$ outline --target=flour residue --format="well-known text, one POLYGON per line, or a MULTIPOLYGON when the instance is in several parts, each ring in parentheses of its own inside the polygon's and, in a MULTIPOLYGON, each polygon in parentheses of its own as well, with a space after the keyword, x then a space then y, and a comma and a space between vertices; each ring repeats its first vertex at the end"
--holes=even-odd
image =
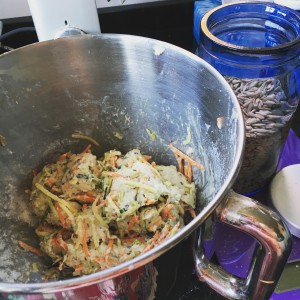
POLYGON ((157 56, 158 56, 162 55, 165 51, 165 48, 161 45, 156 44, 154 45, 153 45, 152 49, 154 50, 154 54, 157 56))

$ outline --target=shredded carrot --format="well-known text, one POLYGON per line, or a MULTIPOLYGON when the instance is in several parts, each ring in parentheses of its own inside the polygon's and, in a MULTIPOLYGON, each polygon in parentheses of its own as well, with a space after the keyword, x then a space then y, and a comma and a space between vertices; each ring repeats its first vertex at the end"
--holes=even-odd
MULTIPOLYGON (((76 163, 75 162, 71 168, 71 169, 74 173, 77 169, 78 171, 78 164, 76 163)), ((84 153, 81 153, 81 156, 79 160, 80 161, 83 159, 84 155, 84 153)), ((67 181, 66 183, 63 184, 66 185, 67 181)))
MULTIPOLYGON (((155 245, 157 245, 159 244, 169 236, 171 232, 171 227, 170 225, 166 225, 161 232, 157 231, 156 232, 150 244, 149 244, 144 248, 142 252, 145 252, 155 247, 155 245)), ((174 225, 177 226, 179 225, 174 225)))
MULTIPOLYGON (((84 154, 88 153, 92 153, 91 152, 90 150, 92 145, 90 144, 80 153, 80 157, 78 162, 79 164, 83 161, 84 155, 84 154)), ((72 168, 73 171, 76 171, 77 170, 79 166, 78 164, 74 164, 72 168)))
MULTIPOLYGON (((81 152, 80 156, 79 163, 83 160, 84 156, 84 154, 89 153, 91 148, 91 144, 90 144, 81 152)), ((76 171, 78 168, 78 164, 74 164, 72 168, 73 171, 76 171)))
POLYGON ((96 197, 94 196, 89 196, 88 194, 85 194, 81 195, 73 196, 71 199, 80 201, 92 203, 94 202, 96 197))
POLYGON ((191 207, 188 211, 192 217, 192 218, 196 218, 196 214, 194 209, 192 208, 191 207))
POLYGON ((190 183, 192 182, 193 174, 192 170, 192 166, 190 162, 189 163, 188 161, 186 166, 184 166, 184 174, 187 179, 190 183))
POLYGON ((84 252, 87 257, 91 256, 90 255, 87 243, 86 234, 86 230, 84 221, 82 221, 82 244, 84 252))
POLYGON ((96 192, 94 191, 89 191, 85 193, 87 194, 86 195, 90 196, 91 197, 96 197, 96 192))
POLYGON ((99 175, 100 174, 100 170, 98 165, 95 165, 93 168, 93 172, 95 175, 99 175))
POLYGON ((180 157, 191 164, 192 165, 200 169, 200 170, 204 170, 205 168, 198 162, 194 160, 184 153, 175 147, 171 144, 169 144, 169 148, 171 149, 174 154, 180 157))
POLYGON ((105 257, 105 261, 107 265, 107 267, 110 267, 111 265, 111 259, 109 255, 106 255, 105 257))
POLYGON ((113 245, 114 241, 113 239, 109 239, 108 244, 108 248, 105 255, 105 261, 109 267, 111 264, 111 259, 109 255, 111 252, 113 245))
POLYGON ((105 206, 107 204, 107 200, 105 199, 106 200, 102 199, 99 204, 98 206, 97 204, 97 207, 101 207, 100 208, 105 206))
POLYGON ((60 206, 58 202, 55 202, 55 208, 57 212, 59 219, 64 229, 65 228, 67 227, 66 216, 60 206))
POLYGON ((109 239, 108 244, 108 248, 106 252, 107 256, 111 251, 113 246, 114 240, 113 239, 109 239))
POLYGON ((135 224, 139 224, 139 219, 137 215, 135 214, 133 215, 132 216, 129 222, 127 229, 128 231, 132 230, 132 229, 135 224))
POLYGON ((171 231, 171 227, 170 225, 166 225, 159 236, 156 242, 158 244, 159 244, 168 237, 169 232, 171 231))
POLYGON ((142 252, 143 253, 153 248, 154 248, 155 245, 157 240, 158 240, 159 236, 159 232, 157 230, 150 244, 147 244, 144 248, 142 252))
POLYGON ((143 162, 144 163, 150 164, 149 161, 149 160, 153 157, 144 155, 140 157, 139 156, 139 161, 143 162))
POLYGON ((46 184, 50 187, 52 187, 56 181, 57 180, 53 177, 49 177, 45 178, 45 182, 44 180, 45 184, 46 184))
POLYGON ((179 156, 175 154, 175 157, 177 161, 178 165, 178 171, 182 174, 184 174, 184 160, 179 156))
POLYGON ((147 161, 151 160, 152 158, 152 156, 148 155, 143 155, 143 158, 147 161))
POLYGON ((57 237, 52 236, 50 240, 51 244, 53 244, 54 247, 59 247, 60 246, 58 242, 57 237))
POLYGON ((62 238, 61 232, 60 231, 57 235, 57 241, 60 247, 64 249, 66 251, 68 251, 68 246, 67 244, 62 238))
POLYGON ((65 153, 63 154, 59 157, 59 161, 63 161, 67 159, 68 158, 70 154, 69 153, 65 153))
POLYGON ((173 204, 170 203, 168 204, 162 209, 161 214, 164 221, 166 221, 168 219, 172 219, 173 217, 172 212, 171 214, 172 207, 173 209, 173 204))
POLYGON ((60 194, 61 192, 62 194, 62 190, 55 186, 52 186, 51 189, 52 192, 55 192, 60 194))
POLYGON ((162 224, 162 220, 163 219, 159 218, 154 222, 153 221, 149 227, 150 230, 155 231, 156 231, 158 227, 162 224), (155 227, 156 225, 156 229, 155 227))
POLYGON ((158 239, 159 237, 159 232, 157 231, 154 236, 153 239, 153 241, 155 244, 158 239))
POLYGON ((76 266, 75 269, 74 273, 72 274, 79 275, 81 271, 83 268, 83 264, 80 264, 76 266))
POLYGON ((100 264, 104 262, 105 260, 105 258, 103 257, 97 257, 93 259, 93 262, 97 264, 100 264))
POLYGON ((115 161, 115 156, 112 156, 110 162, 112 168, 115 168, 116 164, 115 165, 116 159, 115 161))
POLYGON ((171 227, 170 225, 165 226, 162 231, 161 234, 158 239, 157 242, 159 244, 163 241, 170 237, 172 234, 180 228, 180 222, 178 222, 175 226, 171 227))
POLYGON ((92 145, 90 143, 84 150, 82 153, 82 154, 87 153, 89 152, 92 145))
POLYGON ((151 244, 146 245, 142 251, 142 253, 143 253, 153 248, 154 248, 154 244, 151 243, 151 244))
POLYGON ((42 256, 43 254, 41 250, 29 245, 28 244, 24 242, 19 240, 18 242, 19 246, 23 248, 25 250, 33 253, 39 256, 42 256))
POLYGON ((63 269, 63 263, 61 260, 59 263, 59 268, 58 266, 59 271, 62 271, 63 269))
POLYGON ((154 199, 147 199, 145 203, 147 205, 151 205, 156 203, 157 201, 154 199))
POLYGON ((126 177, 116 172, 110 171, 102 171, 102 172, 101 174, 108 176, 122 178, 126 178, 126 177))

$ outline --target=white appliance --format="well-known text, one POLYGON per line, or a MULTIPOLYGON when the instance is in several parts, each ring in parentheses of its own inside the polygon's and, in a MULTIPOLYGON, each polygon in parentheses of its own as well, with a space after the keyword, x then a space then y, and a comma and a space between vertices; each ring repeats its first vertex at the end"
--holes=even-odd
MULTIPOLYGON (((0 0, 0 20, 20 18, 21 17, 27 17, 31 15, 31 14, 27 0, 0 0)), ((96 0, 96 5, 98 9, 107 9, 122 10, 134 5, 147 5, 151 3, 177 2, 179 0, 96 0)), ((61 0, 62 4, 65 0, 61 0)), ((45 0, 39 0, 42 2, 45 0)), ((181 1, 184 2, 184 0, 181 1)))
POLYGON ((39 41, 43 41, 57 38, 70 35, 90 33, 88 34, 97 34, 101 32, 99 23, 99 19, 95 0, 28 0, 29 6, 37 33, 39 41))

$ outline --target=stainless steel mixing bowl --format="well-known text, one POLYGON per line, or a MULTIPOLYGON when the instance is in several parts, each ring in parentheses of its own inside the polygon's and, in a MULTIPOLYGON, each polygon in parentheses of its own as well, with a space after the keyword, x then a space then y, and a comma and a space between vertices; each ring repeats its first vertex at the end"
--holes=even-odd
MULTIPOLYGON (((0 133, 1 137, 0 156, 0 222, 1 226, 0 235, 0 291, 5 292, 41 293, 85 286, 119 276, 151 261, 172 247, 198 228, 222 201, 218 217, 232 209, 237 217, 241 214, 242 203, 248 203, 229 192, 237 175, 241 161, 244 143, 244 125, 239 105, 234 94, 220 74, 198 57, 173 45, 145 38, 132 36, 103 34, 98 36, 85 36, 66 38, 34 44, 0 56, 0 133), (115 148, 124 152, 136 147, 144 153, 152 155, 155 161, 162 164, 177 164, 167 145, 172 143, 205 166, 205 171, 194 170, 194 177, 197 187, 197 217, 174 236, 157 247, 130 261, 92 275, 44 283, 41 278, 42 270, 49 266, 49 261, 22 250, 17 244, 18 239, 37 246, 38 241, 34 233, 35 219, 31 213, 28 197, 24 191, 30 187, 32 170, 41 168, 44 164, 55 161, 60 154, 70 150, 74 152, 83 150, 87 142, 70 137, 74 132, 92 137, 101 144, 94 152, 99 155, 108 150, 115 148), (27 274, 34 262, 38 264, 40 272, 27 274), (149 137, 147 129, 156 133, 157 139, 153 142, 149 137), (190 131, 191 141, 186 141, 190 131)), ((245 216, 251 219, 248 227, 255 228, 251 233, 257 237, 257 231, 270 234, 263 244, 259 263, 264 259, 268 263, 247 282, 234 282, 230 288, 243 285, 240 293, 247 297, 257 292, 250 292, 250 288, 261 290, 266 294, 273 290, 290 250, 289 233, 278 217, 267 209, 250 200, 251 210, 245 210, 245 216), (261 289, 262 279, 270 281, 267 291, 261 289)), ((201 265, 198 260, 197 272, 213 286, 211 276, 204 270, 208 264, 201 265)), ((238 220, 235 225, 243 229, 238 220)))

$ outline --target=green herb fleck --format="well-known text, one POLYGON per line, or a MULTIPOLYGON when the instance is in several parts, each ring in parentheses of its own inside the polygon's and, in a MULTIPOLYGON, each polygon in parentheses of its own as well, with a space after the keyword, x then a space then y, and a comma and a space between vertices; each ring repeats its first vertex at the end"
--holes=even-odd
POLYGON ((146 129, 146 131, 148 134, 151 140, 151 141, 155 141, 157 138, 157 134, 154 132, 148 129, 146 129))
POLYGON ((50 207, 48 206, 46 210, 45 211, 45 212, 42 217, 41 219, 41 223, 44 224, 48 215, 50 212, 50 207))
POLYGON ((127 211, 127 209, 126 208, 122 208, 121 210, 120 208, 120 212, 121 214, 127 211))
POLYGON ((77 174, 76 177, 80 179, 89 179, 89 175, 85 174, 77 174))
POLYGON ((115 134, 114 132, 114 136, 119 139, 123 139, 125 137, 120 133, 116 132, 115 134))

